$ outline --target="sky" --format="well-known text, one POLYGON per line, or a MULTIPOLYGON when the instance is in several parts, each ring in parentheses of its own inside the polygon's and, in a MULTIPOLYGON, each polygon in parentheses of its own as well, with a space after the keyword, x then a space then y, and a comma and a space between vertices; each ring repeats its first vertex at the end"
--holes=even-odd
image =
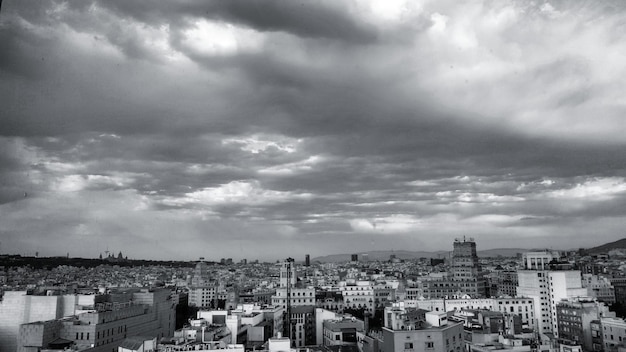
POLYGON ((4 0, 0 16, 0 253, 96 257, 107 250, 137 259, 193 260, 199 257, 270 260, 378 250, 451 251, 453 239, 465 236, 475 238, 478 248, 566 248, 590 247, 626 237, 626 37, 626 10, 623 1, 437 0, 293 0, 180 0, 176 1, 122 0, 4 0))

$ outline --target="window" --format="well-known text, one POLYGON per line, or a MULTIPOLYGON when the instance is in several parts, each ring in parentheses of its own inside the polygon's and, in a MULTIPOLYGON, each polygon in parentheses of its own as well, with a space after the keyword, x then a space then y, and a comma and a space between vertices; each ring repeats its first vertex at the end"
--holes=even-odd
POLYGON ((408 350, 413 349, 413 343, 411 342, 405 342, 404 347, 405 350, 408 350))
POLYGON ((425 348, 428 349, 434 349, 434 342, 428 341, 429 342, 425 342, 425 348))

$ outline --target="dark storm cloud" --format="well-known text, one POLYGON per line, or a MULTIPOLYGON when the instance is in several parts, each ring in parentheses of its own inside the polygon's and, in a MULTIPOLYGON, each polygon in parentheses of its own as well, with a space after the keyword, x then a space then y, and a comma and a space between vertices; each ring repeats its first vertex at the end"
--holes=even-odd
POLYGON ((332 2, 317 1, 313 2, 303 1, 292 1, 288 2, 274 1, 238 1, 219 0, 217 1, 190 1, 183 3, 156 3, 148 1, 104 1, 97 4, 112 9, 122 16, 131 16, 140 21, 151 24, 159 24, 180 21, 181 17, 202 18, 226 21, 254 28, 261 31, 284 31, 298 36, 337 39, 348 42, 367 43, 376 40, 376 31, 374 27, 369 26, 346 14, 339 4, 332 2))
POLYGON ((0 32, 0 50, 4 54, 0 56, 0 71, 3 76, 11 75, 17 75, 29 78, 36 78, 40 76, 45 72, 44 67, 46 66, 45 57, 45 52, 40 50, 40 46, 46 42, 34 34, 27 32, 18 24, 8 21, 8 23, 4 23, 0 32))
POLYGON ((314 240, 332 238, 337 247, 394 243, 440 250, 444 245, 426 239, 448 240, 462 233, 481 237, 495 246, 514 243, 526 246, 557 231, 573 241, 588 241, 582 233, 595 227, 611 237, 624 221, 626 177, 622 118, 624 66, 620 59, 626 44, 609 34, 620 28, 623 16, 600 9, 564 3, 551 4, 452 2, 394 4, 372 1, 343 4, 328 2, 244 2, 236 1, 151 3, 146 1, 81 2, 14 2, 4 6, 1 21, 0 92, 8 100, 1 106, 0 201, 11 245, 27 249, 45 228, 52 244, 77 239, 95 248, 104 234, 115 233, 114 243, 130 238, 151 243, 149 248, 173 255, 172 232, 187 240, 223 244, 215 253, 240 246, 256 249, 259 238, 270 244, 303 242, 322 251, 332 250, 314 240), (579 26, 580 19, 595 20, 595 26, 579 26))

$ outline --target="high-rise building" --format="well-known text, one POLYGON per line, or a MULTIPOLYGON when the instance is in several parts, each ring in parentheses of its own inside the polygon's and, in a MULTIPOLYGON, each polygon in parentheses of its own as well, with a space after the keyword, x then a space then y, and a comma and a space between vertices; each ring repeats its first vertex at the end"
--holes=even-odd
POLYGON ((431 280, 422 281, 424 297, 429 299, 436 298, 446 298, 450 299, 468 295, 474 298, 486 296, 486 280, 483 274, 476 251, 476 244, 473 238, 467 239, 463 238, 463 240, 457 239, 454 241, 450 272, 448 276, 431 280))
POLYGON ((351 261, 354 262, 358 262, 358 254, 352 254, 351 257, 351 261))
POLYGON ((563 299, 567 299, 587 296, 587 289, 582 286, 581 274, 580 271, 567 270, 551 271, 548 265, 555 257, 553 253, 549 252, 529 252, 522 255, 526 270, 518 270, 518 282, 517 295, 521 297, 527 297, 534 300, 535 314, 537 331, 542 334, 552 334, 558 338, 558 325, 556 305, 563 299))
POLYGON ((310 256, 311 255, 307 254, 305 256, 305 266, 308 266, 306 267, 310 266, 310 256))
POLYGON ((204 260, 204 258, 201 258, 194 268, 189 287, 189 305, 199 307, 210 307, 214 305, 217 298, 218 290, 218 285, 210 276, 208 264, 204 260))
POLYGON ((465 280, 469 278, 474 279, 478 277, 482 272, 476 250, 476 243, 471 237, 468 242, 464 237, 463 241, 455 240, 453 244, 452 263, 452 274, 454 279, 461 280, 465 280))
POLYGON ((288 259, 284 261, 281 265, 280 272, 280 287, 282 288, 291 287, 295 287, 297 282, 296 268, 294 262, 292 258, 288 258, 288 259))

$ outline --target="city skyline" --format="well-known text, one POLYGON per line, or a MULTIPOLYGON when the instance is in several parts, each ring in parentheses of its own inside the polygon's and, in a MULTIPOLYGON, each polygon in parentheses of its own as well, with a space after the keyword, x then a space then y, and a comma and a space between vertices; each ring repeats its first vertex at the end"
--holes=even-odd
POLYGON ((602 6, 586 1, 501 2, 471 1, 466 3, 389 0, 336 2, 220 1, 149 2, 145 1, 3 1, 0 16, 0 237, 3 253, 95 257, 109 248, 132 258, 186 260, 201 258, 273 259, 383 250, 444 251, 455 238, 474 237, 480 250, 496 248, 542 248, 569 249, 591 247, 623 238, 626 221, 626 124, 622 123, 626 105, 625 41, 620 35, 626 17, 623 3, 611 0, 602 6))

